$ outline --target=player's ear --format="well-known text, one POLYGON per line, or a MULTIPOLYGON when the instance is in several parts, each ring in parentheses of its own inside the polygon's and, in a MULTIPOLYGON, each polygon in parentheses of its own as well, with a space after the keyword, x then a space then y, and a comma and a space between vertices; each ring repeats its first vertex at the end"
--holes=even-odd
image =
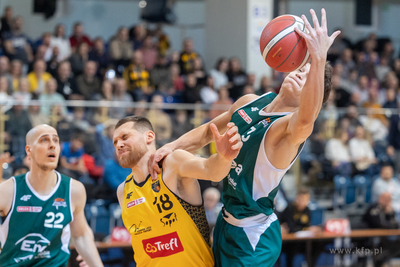
POLYGON ((31 147, 28 145, 27 144, 25 148, 27 156, 30 156, 31 151, 31 147))
POLYGON ((147 131, 146 134, 146 143, 149 144, 155 140, 155 133, 152 131, 147 131))

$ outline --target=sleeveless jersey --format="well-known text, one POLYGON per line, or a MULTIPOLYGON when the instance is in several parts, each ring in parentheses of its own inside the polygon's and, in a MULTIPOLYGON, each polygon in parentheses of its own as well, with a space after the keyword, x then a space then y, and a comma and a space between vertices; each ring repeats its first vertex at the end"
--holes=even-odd
POLYGON ((69 247, 70 233, 70 228, 69 224, 73 219, 70 195, 70 188, 71 178, 65 176, 57 172, 57 184, 51 193, 47 196, 41 196, 33 189, 28 180, 29 172, 12 178, 14 181, 14 197, 11 208, 3 223, 0 226, 0 267, 7 266, 53 267, 66 266, 70 255, 69 247))
POLYGON ((266 156, 264 143, 266 134, 268 130, 275 121, 291 113, 266 113, 264 109, 277 95, 273 93, 266 93, 236 110, 233 114, 231 120, 238 127, 243 145, 239 154, 232 164, 230 172, 223 182, 223 186, 222 201, 226 210, 236 218, 241 219, 263 213, 269 216, 274 212, 274 199, 279 188, 280 183, 283 176, 290 167, 283 169, 277 169, 271 164, 266 156))
POLYGON ((168 189, 163 181, 161 172, 156 181, 152 181, 149 175, 145 182, 138 186, 134 180, 132 174, 127 177, 124 188, 122 211, 122 217, 125 226, 131 234, 131 241, 134 253, 134 257, 138 267, 163 267, 167 266, 182 267, 210 267, 214 266, 214 261, 209 239, 209 230, 203 205, 199 206, 194 206, 181 199, 168 189))

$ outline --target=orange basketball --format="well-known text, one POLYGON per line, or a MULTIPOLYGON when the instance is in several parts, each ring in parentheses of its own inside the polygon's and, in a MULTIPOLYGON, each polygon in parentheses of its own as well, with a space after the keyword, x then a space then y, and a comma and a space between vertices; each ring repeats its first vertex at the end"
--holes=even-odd
POLYGON ((308 62, 309 54, 304 38, 303 38, 293 30, 297 27, 306 33, 308 31, 305 27, 303 20, 299 17, 294 15, 282 15, 274 19, 267 24, 262 33, 260 39, 260 50, 264 59, 269 66, 274 69, 281 72, 290 72, 303 67, 308 62))

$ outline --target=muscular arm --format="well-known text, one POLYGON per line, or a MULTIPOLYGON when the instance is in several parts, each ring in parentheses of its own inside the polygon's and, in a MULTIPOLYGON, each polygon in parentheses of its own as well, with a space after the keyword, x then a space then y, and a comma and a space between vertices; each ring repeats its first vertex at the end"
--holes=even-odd
POLYGON ((167 156, 165 160, 165 164, 168 168, 172 168, 176 174, 180 177, 185 178, 191 178, 204 180, 208 180, 218 182, 222 180, 228 173, 230 169, 231 164, 231 160, 223 157, 218 154, 218 153, 211 156, 207 159, 195 156, 187 151, 181 150, 177 150, 167 156))
POLYGON ((258 96, 253 94, 249 94, 242 97, 235 102, 228 111, 225 112, 211 121, 196 128, 183 135, 176 140, 168 144, 170 147, 171 151, 178 149, 189 151, 195 151, 203 147, 212 141, 213 141, 213 137, 212 133, 210 129, 210 124, 213 123, 216 125, 220 133, 224 133, 227 129, 227 125, 230 121, 231 117, 235 110, 249 102, 257 98, 258 96))
POLYGON ((72 180, 71 185, 71 197, 72 201, 73 209, 74 220, 70 223, 71 231, 71 238, 78 252, 82 257, 85 262, 91 267, 98 266, 103 266, 98 251, 94 242, 94 238, 93 233, 86 221, 84 213, 84 208, 86 201, 86 194, 85 189, 81 183, 75 180, 72 180))

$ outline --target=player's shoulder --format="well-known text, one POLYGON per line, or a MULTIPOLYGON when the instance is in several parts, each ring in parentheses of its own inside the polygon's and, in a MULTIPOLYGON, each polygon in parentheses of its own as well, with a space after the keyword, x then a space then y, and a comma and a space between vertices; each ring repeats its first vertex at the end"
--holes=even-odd
POLYGON ((0 183, 0 195, 4 196, 4 193, 13 192, 14 184, 14 179, 10 178, 4 181, 5 182, 0 183))
POLYGON ((173 152, 166 156, 164 160, 163 165, 165 164, 169 165, 172 164, 176 164, 180 163, 192 155, 190 152, 180 149, 176 149, 178 150, 174 150, 173 152))
POLYGON ((81 182, 74 179, 71 179, 71 185, 70 189, 71 193, 71 201, 74 203, 79 203, 83 201, 86 202, 86 191, 84 186, 81 182))
POLYGON ((255 94, 247 94, 241 97, 232 105, 231 109, 231 113, 232 113, 241 107, 258 98, 259 96, 255 94))

